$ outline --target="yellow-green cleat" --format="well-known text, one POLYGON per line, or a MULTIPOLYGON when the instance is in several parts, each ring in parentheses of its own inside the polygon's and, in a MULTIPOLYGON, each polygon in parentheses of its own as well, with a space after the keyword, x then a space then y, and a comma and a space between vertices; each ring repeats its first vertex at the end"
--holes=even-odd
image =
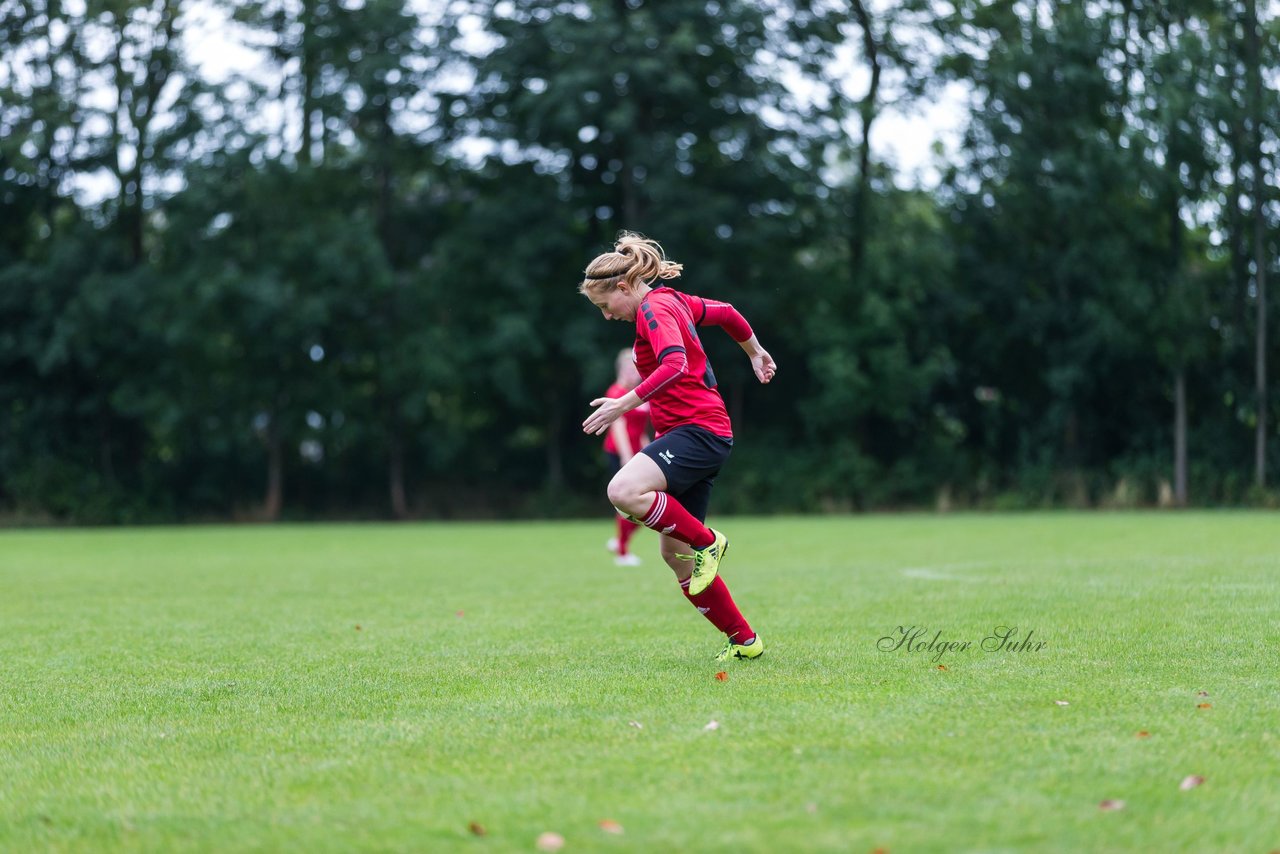
POLYGON ((740 659, 750 659, 757 658, 763 655, 765 651, 761 637, 757 634, 749 644, 735 644, 732 639, 728 640, 724 649, 715 656, 715 661, 724 661, 735 658, 740 659))
POLYGON ((689 595, 696 595, 706 590, 712 583, 717 575, 719 564, 728 552, 729 544, 726 536, 714 529, 709 529, 715 538, 713 543, 701 549, 695 549, 693 557, 694 563, 688 590, 689 595))

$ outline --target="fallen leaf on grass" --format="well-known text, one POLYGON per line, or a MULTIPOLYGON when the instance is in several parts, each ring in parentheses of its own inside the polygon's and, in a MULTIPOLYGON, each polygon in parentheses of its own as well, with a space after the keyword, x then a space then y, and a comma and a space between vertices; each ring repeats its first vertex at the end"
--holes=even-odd
POLYGON ((715 674, 715 679, 719 681, 726 681, 728 678, 728 674, 724 671, 720 671, 715 674))
POLYGON ((882 848, 876 848, 872 850, 872 854, 889 854, 889 850, 882 848))
POLYGON ((1197 696, 1200 697, 1207 697, 1209 696, 1208 692, 1202 690, 1197 692, 1197 696))
POLYGON ((1065 706, 1069 705, 1069 702, 1064 700, 1054 700, 1055 704, 1061 706, 1065 706))
POLYGON ((537 837, 536 846, 540 851, 553 852, 559 851, 564 846, 565 841, 562 835, 552 832, 544 832, 537 837))
POLYGON ((1207 703, 1201 703, 1197 705, 1197 709, 1208 709, 1212 708, 1212 704, 1205 702, 1207 703))
POLYGON ((944 671, 949 670, 947 666, 943 664, 938 664, 937 667, 938 670, 944 671))
POLYGON ((1138 731, 1135 735, 1139 738, 1145 738, 1150 737, 1150 733, 1147 731, 1138 731))
POLYGON ((354 627, 356 631, 361 631, 362 629, 361 625, 357 624, 354 627))
POLYGON ((1189 775, 1182 780, 1179 787, 1183 791, 1188 791, 1202 785, 1205 781, 1204 776, 1194 775, 1189 775))
POLYGON ((469 824, 469 831, 474 835, 483 837, 487 835, 487 831, 485 827, 479 823, 474 821, 469 824))
POLYGON ((812 814, 816 814, 818 811, 818 807, 816 803, 810 802, 805 807, 807 813, 812 814))
POLYGON ((629 722, 629 726, 633 727, 637 729, 642 729, 643 725, 639 722, 634 720, 629 722))
POLYGON ((1098 807, 1103 811, 1112 811, 1124 809, 1126 803, 1122 800, 1107 799, 1100 802, 1098 807))
POLYGON ((719 729, 720 725, 717 721, 711 720, 708 724, 704 726, 704 731, 713 731, 719 729))
POLYGON ((599 826, 603 832, 618 835, 624 834, 624 830, 621 824, 614 820, 610 819, 604 819, 599 822, 599 826))
POLYGON ((464 612, 463 610, 459 610, 455 612, 458 618, 462 618, 464 616, 464 612))

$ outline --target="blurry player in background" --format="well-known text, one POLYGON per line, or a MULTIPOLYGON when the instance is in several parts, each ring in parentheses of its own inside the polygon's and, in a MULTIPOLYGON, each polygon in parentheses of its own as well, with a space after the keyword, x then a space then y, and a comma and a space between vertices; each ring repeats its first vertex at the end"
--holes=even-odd
MULTIPOLYGON (((606 435, 603 448, 609 462, 609 473, 611 477, 630 461, 635 454, 648 444, 649 404, 642 404, 613 422, 606 435)), ((616 373, 614 382, 604 394, 609 398, 621 398, 637 386, 641 379, 635 364, 632 350, 626 349, 619 352, 615 361, 616 373)), ((607 548, 616 555, 615 563, 620 566, 635 566, 641 563, 640 557, 629 550, 629 542, 638 525, 623 514, 616 514, 617 528, 616 536, 608 540, 607 548)))

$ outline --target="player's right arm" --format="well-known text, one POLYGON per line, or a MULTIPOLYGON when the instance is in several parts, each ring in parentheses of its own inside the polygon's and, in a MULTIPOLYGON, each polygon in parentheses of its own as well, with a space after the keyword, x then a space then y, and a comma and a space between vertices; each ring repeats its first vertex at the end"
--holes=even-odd
POLYGON ((627 412, 640 405, 641 401, 637 396, 634 388, 621 397, 616 398, 604 397, 591 400, 590 405, 597 408, 583 421, 583 432, 590 435, 602 435, 627 412))

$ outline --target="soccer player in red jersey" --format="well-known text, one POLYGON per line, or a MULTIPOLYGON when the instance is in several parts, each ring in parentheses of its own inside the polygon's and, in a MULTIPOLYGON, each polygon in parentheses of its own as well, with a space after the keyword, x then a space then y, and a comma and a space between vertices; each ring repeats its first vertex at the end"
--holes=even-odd
MULTIPOLYGON (((603 449, 610 464, 610 475, 616 474, 635 454, 648 443, 649 404, 642 404, 613 422, 606 435, 603 445, 603 449)), ((615 514, 617 529, 616 536, 607 542, 607 548, 615 554, 615 563, 620 566, 635 566, 641 563, 639 556, 630 552, 629 543, 638 525, 625 516, 615 514)), ((616 373, 615 381, 604 394, 609 398, 620 398, 637 386, 641 378, 635 366, 631 349, 620 351, 615 361, 616 373)))
POLYGON ((728 638, 717 659, 759 657, 765 647, 738 609, 717 569, 729 546, 727 536, 704 525, 712 484, 733 447, 732 426, 697 331, 699 327, 720 326, 744 349, 761 384, 771 382, 778 368, 741 314, 730 305, 677 291, 662 283, 679 276, 684 266, 668 260, 658 242, 623 231, 612 250, 590 261, 579 288, 607 319, 633 323, 637 332, 633 352, 642 382, 622 397, 591 400, 596 409, 583 423, 585 433, 599 435, 627 412, 648 401, 656 438, 613 476, 607 494, 617 511, 661 533, 661 556, 674 571, 688 600, 728 638))

